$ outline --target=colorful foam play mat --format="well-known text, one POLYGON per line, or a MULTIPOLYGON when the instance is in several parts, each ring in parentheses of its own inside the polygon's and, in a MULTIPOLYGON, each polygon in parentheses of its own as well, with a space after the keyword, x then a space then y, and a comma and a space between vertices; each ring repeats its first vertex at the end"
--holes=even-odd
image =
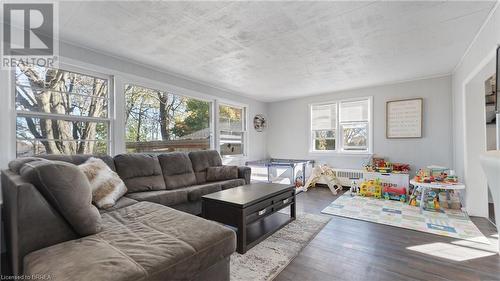
POLYGON ((414 230, 481 243, 490 244, 489 241, 472 222, 466 213, 460 210, 442 209, 438 211, 429 211, 425 210, 421 212, 419 207, 411 206, 406 203, 392 200, 377 199, 370 197, 352 196, 345 194, 338 198, 322 211, 322 213, 372 222, 414 230))

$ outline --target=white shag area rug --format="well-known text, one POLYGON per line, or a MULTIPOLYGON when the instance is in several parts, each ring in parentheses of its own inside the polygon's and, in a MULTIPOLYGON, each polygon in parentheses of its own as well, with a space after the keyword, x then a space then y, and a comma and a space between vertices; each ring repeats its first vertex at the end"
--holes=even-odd
POLYGON ((303 213, 297 215, 297 219, 293 221, 248 251, 243 255, 235 253, 231 256, 230 271, 231 281, 266 281, 274 279, 301 251, 331 219, 326 216, 303 213))

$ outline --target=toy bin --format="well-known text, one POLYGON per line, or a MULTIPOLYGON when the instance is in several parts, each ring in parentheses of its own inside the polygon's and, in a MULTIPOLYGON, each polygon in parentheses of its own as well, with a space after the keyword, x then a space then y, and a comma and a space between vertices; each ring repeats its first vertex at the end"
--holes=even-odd
POLYGON ((449 191, 448 193, 442 190, 439 194, 439 202, 442 208, 452 209, 455 210, 459 210, 461 209, 461 205, 460 198, 459 199, 460 194, 457 192, 449 191))
POLYGON ((440 192, 439 195, 439 201, 442 208, 447 208, 447 209, 449 208, 449 204, 446 192, 440 192))

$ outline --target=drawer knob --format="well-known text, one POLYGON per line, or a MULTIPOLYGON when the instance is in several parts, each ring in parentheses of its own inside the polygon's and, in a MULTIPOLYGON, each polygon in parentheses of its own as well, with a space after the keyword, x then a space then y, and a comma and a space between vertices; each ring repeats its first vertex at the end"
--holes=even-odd
POLYGON ((260 211, 258 213, 259 217, 260 216, 266 213, 266 209, 264 209, 260 211))
POLYGON ((282 204, 286 204, 290 202, 290 198, 288 198, 282 201, 284 203, 282 204))

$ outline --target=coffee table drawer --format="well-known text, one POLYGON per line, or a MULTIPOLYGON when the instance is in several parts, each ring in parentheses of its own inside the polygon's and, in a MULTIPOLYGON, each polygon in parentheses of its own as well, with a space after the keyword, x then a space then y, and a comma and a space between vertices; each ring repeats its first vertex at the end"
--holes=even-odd
POLYGON ((275 200, 273 206, 274 210, 276 211, 289 205, 294 202, 294 197, 292 194, 291 196, 280 200, 275 200))
POLYGON ((260 218, 270 214, 273 213, 273 206, 269 206, 267 207, 250 214, 246 216, 246 224, 251 223, 259 219, 260 218))
POLYGON ((294 196, 294 191, 289 191, 278 195, 272 198, 273 200, 273 204, 275 204, 281 201, 294 196))
POLYGON ((247 215, 248 216, 253 213, 255 213, 261 211, 261 210, 266 208, 272 206, 274 202, 273 203, 273 198, 269 198, 262 201, 247 207, 246 209, 245 207, 245 211, 247 215))

